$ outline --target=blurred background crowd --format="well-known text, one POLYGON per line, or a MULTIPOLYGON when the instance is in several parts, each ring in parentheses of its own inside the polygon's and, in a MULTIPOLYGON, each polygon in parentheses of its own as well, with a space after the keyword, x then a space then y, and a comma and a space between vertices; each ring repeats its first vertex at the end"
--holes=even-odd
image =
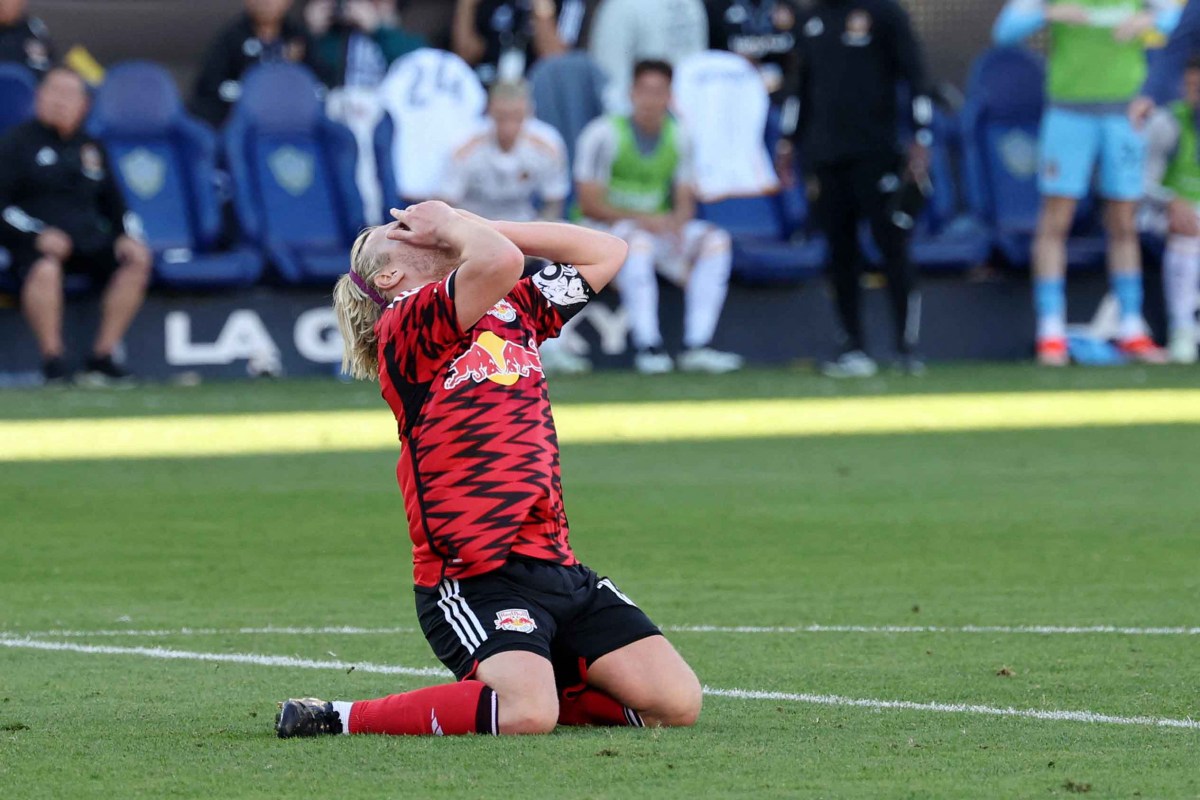
MULTIPOLYGON (((224 0, 220 2, 0 0, 0 290, 14 295, 36 340, 46 381, 124 382, 130 371, 115 355, 148 290, 203 292, 256 285, 329 286, 348 266, 348 246, 362 226, 384 223, 388 209, 437 198, 496 219, 569 219, 609 230, 630 242, 630 258, 616 283, 637 371, 736 371, 744 358, 713 346, 730 282, 781 290, 827 274, 841 334, 820 368, 833 377, 870 376, 878 367, 863 333, 862 286, 875 281, 886 288, 898 367, 920 374, 921 279, 970 281, 1002 271, 1032 273, 1036 358, 1051 367, 1075 361, 1196 361, 1196 273, 1200 266, 1200 169, 1193 110, 1200 105, 1200 69, 1189 71, 1185 97, 1138 128, 1126 118, 1151 60, 1180 19, 1174 0, 1009 1, 859 0, 224 0), (1068 336, 1065 277, 1107 267, 1120 322, 1110 341, 1076 341, 1068 336), (97 296, 101 312, 91 351, 72 358, 63 340, 64 296, 97 296), (1165 265, 1168 349, 1158 348, 1143 317, 1142 262, 1165 265), (683 291, 682 350, 668 354, 657 316, 660 281, 683 291)), ((550 345, 542 355, 548 370, 581 371, 591 367, 582 353, 550 345)))

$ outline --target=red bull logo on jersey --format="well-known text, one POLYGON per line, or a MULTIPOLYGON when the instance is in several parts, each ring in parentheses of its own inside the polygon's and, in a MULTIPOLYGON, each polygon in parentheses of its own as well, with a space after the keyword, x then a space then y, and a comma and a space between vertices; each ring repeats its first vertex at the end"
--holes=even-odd
POLYGON ((495 624, 495 629, 529 633, 537 629, 537 624, 526 609, 509 609, 497 612, 495 624))
POLYGON ((477 384, 487 380, 506 386, 512 386, 521 378, 526 378, 535 373, 543 373, 539 354, 535 348, 527 348, 514 342, 503 339, 490 331, 483 331, 467 351, 452 362, 443 387, 453 389, 470 380, 477 384))

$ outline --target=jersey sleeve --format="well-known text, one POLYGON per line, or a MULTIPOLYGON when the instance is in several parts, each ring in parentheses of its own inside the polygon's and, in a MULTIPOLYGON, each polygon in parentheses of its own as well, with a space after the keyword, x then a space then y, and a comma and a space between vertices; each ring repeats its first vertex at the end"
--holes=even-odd
POLYGON ((581 273, 572 265, 552 263, 517 284, 512 295, 520 307, 532 320, 538 343, 557 336, 563 325, 583 310, 596 294, 581 273))
POLYGON ((380 321, 380 347, 382 368, 391 371, 393 375, 408 383, 425 383, 433 379, 444 364, 453 346, 466 335, 460 329, 453 294, 455 272, 447 278, 427 285, 411 293, 399 297, 388 307, 380 321))
POLYGON ((612 166, 615 157, 616 145, 615 138, 612 134, 612 125, 606 118, 602 117, 592 121, 586 126, 578 138, 574 167, 574 179, 581 183, 595 183, 607 186, 611 180, 612 166))

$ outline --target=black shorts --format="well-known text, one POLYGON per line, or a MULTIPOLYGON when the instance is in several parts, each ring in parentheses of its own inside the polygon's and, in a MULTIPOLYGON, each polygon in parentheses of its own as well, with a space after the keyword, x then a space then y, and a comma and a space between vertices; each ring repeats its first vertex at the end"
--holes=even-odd
MULTIPOLYGON (((114 250, 115 240, 93 252, 73 252, 64 264, 64 272, 68 274, 81 274, 89 276, 99 283, 105 283, 120 266, 114 250)), ((12 269, 22 283, 34 265, 42 256, 31 244, 10 248, 12 269)))
POLYGON ((528 651, 543 655, 553 663, 558 684, 563 688, 580 683, 585 668, 600 657, 636 641, 661 633, 648 617, 610 581, 583 565, 563 566, 534 559, 513 556, 502 568, 486 574, 461 580, 444 579, 436 588, 415 587, 419 623, 436 656, 461 680, 471 677, 480 661, 501 652, 528 651))

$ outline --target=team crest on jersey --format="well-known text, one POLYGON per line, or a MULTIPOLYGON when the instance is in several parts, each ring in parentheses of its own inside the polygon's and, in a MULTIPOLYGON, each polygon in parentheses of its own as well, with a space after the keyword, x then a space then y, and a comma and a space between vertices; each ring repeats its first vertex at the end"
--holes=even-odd
POLYGON ((495 629, 519 632, 528 634, 537 629, 537 624, 526 609, 506 609, 496 613, 495 629))
POLYGON ((504 322, 511 322, 515 321, 517 317, 517 313, 514 307, 505 299, 501 299, 495 306, 486 313, 504 322))
POLYGON ((541 374, 543 370, 538 352, 535 347, 527 348, 517 343, 503 339, 490 331, 483 331, 467 351, 453 361, 443 384, 445 389, 453 389, 469 381, 479 384, 488 381, 505 386, 510 386, 535 373, 541 374))

